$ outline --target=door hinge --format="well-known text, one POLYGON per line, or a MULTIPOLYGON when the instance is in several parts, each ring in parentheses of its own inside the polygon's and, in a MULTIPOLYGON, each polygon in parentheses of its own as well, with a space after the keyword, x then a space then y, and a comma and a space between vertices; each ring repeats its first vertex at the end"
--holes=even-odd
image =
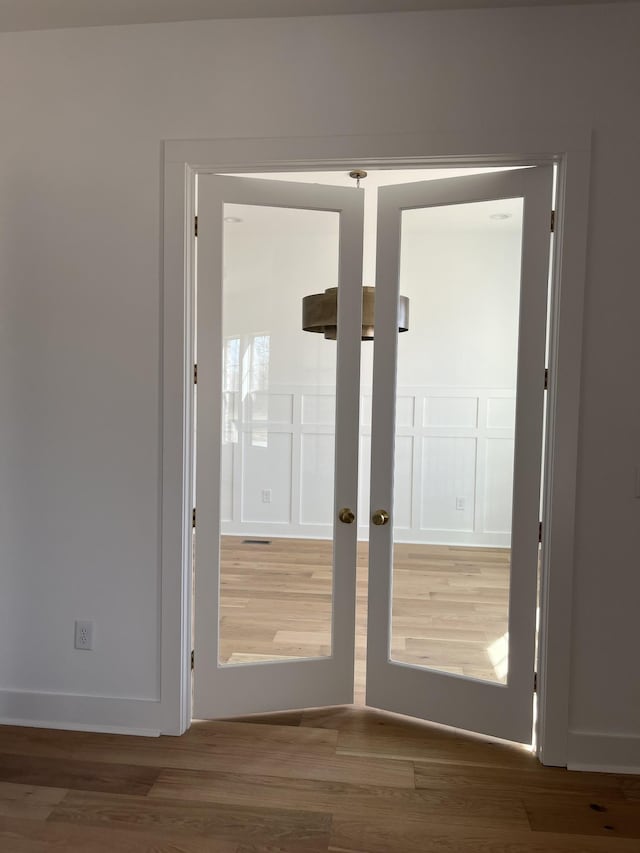
POLYGON ((191 652, 190 661, 190 666, 192 672, 194 670, 195 660, 195 652, 193 649, 191 652))
POLYGON ((539 522, 538 533, 538 543, 541 544, 542 542, 542 532, 543 528, 542 521, 539 522))
POLYGON ((551 210, 550 225, 550 229, 551 233, 555 233, 555 222, 556 214, 555 210, 551 210))
POLYGON ((193 508, 192 513, 192 527, 195 528, 196 526, 196 510, 197 509, 193 508))
POLYGON ((549 384, 549 371, 546 367, 544 373, 544 391, 548 390, 549 384))
POLYGON ((198 366, 196 362, 193 367, 193 383, 197 385, 198 379, 198 366))
POLYGON ((194 217, 194 236, 198 238, 198 217, 196 214, 194 217))
MULTIPOLYGON (((538 682, 538 676, 537 672, 534 672, 533 687, 533 692, 537 694, 538 682)), ((193 664, 192 667, 193 669, 193 664)))

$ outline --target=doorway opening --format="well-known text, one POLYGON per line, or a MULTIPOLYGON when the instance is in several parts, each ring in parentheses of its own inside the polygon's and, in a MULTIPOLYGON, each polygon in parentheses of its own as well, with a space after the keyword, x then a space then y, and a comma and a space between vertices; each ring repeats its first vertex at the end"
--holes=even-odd
MULTIPOLYGON (((399 287, 411 304, 409 333, 398 342, 396 396, 390 662, 499 685, 507 684, 516 395, 524 208, 521 199, 508 197, 406 210, 403 226, 399 287)), ((333 601, 338 570, 334 550, 336 418, 336 343, 303 333, 300 322, 301 297, 338 283, 338 218, 332 211, 225 202, 222 240, 224 260, 222 305, 219 598, 217 668, 241 668, 245 665, 330 658, 335 652, 333 601)), ((363 341, 360 354, 357 516, 356 612, 354 702, 364 705, 369 553, 369 499, 373 381, 372 344, 363 341)), ((494 168, 370 170, 362 188, 364 203, 362 285, 376 285, 376 211, 378 187, 506 171, 494 168)), ((347 172, 279 173, 243 173, 243 178, 329 186, 350 186, 347 172)))

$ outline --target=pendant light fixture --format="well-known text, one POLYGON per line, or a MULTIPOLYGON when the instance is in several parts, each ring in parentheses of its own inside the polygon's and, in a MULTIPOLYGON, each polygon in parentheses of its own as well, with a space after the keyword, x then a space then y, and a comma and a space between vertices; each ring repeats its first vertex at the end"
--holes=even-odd
MULTIPOLYGON (((303 331, 323 334, 326 340, 336 340, 337 336, 338 314, 338 287, 332 287, 327 289, 322 293, 312 294, 304 297, 302 303, 302 327, 303 331)), ((369 286, 362 286, 362 326, 361 341, 374 340, 375 287, 369 286)), ((409 327, 409 298, 400 295, 398 305, 398 332, 407 332, 409 327)), ((367 172, 361 169, 349 171, 349 177, 356 180, 356 186, 360 189, 360 180, 366 178, 367 172)))

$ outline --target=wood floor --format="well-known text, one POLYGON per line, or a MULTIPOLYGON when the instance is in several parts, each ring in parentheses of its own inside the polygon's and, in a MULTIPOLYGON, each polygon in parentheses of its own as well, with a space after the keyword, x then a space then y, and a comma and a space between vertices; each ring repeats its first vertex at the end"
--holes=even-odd
MULTIPOLYGON (((403 544, 395 545, 392 656, 396 660, 433 667, 449 672, 504 682, 506 674, 504 635, 507 629, 509 578, 509 550, 499 549, 403 544)), ((232 664, 259 660, 330 655, 332 544, 324 540, 270 539, 267 544, 246 543, 241 537, 224 536, 221 545, 221 660, 232 664)), ((364 704, 368 543, 358 543, 355 692, 355 703, 364 704)))
POLYGON ((329 853, 638 853, 640 849, 640 778, 581 773, 542 767, 525 749, 362 708, 348 707, 275 715, 245 721, 197 722, 184 737, 144 738, 0 726, 0 852, 5 853, 329 853))

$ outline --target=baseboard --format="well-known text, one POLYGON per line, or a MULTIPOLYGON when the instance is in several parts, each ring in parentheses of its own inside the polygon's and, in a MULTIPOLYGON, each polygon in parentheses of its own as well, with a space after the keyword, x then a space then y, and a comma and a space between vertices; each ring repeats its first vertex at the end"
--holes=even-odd
POLYGON ((620 734, 606 734, 595 732, 575 731, 569 733, 568 748, 568 768, 572 770, 613 773, 640 774, 640 735, 620 734))
POLYGON ((162 730, 162 711, 160 702, 151 700, 23 691, 0 690, 0 724, 33 727, 150 736, 159 736, 162 730))
MULTIPOLYGON (((509 548, 511 543, 511 535, 506 533, 477 532, 449 530, 401 529, 394 531, 395 543, 407 544, 441 545, 455 547, 484 548, 509 548)), ((222 522, 222 535, 249 538, 322 540, 331 541, 333 536, 332 525, 271 523, 265 522, 222 522)), ((358 529, 358 540, 364 542, 369 540, 369 527, 360 525, 358 529)))
POLYGON ((159 730, 147 729, 139 729, 126 727, 110 726, 105 726, 89 724, 67 723, 56 721, 37 721, 25 719, 16 719, 0 717, 0 725, 50 729, 101 733, 149 737, 159 737, 161 733, 159 730))

